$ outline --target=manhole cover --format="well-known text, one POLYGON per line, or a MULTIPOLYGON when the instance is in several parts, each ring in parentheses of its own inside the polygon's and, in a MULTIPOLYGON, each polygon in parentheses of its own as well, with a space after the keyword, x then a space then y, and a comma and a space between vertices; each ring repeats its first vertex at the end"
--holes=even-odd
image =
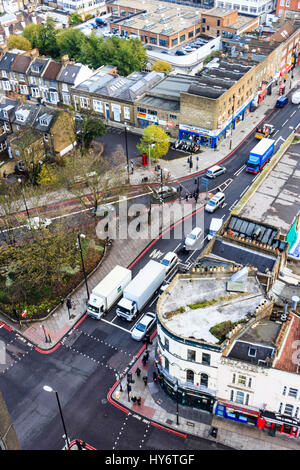
POLYGON ((106 400, 105 398, 101 400, 101 402, 104 406, 107 402, 107 398, 106 400))
POLYGON ((158 403, 156 404, 160 404, 159 405, 163 403, 164 402, 160 399, 159 398, 156 402, 158 403))
POLYGON ((167 418, 166 423, 170 425, 173 424, 173 421, 169 419, 168 420, 167 418))
POLYGON ((187 421, 186 420, 186 424, 191 427, 194 427, 195 425, 195 423, 187 421))

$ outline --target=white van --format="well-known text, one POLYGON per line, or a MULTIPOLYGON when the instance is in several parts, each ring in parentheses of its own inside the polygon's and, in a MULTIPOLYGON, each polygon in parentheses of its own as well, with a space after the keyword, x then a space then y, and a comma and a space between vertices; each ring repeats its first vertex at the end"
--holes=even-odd
POLYGON ((222 166, 216 165, 207 170, 207 171, 205 176, 213 179, 220 175, 225 173, 226 172, 226 168, 222 166))
POLYGON ((216 233, 218 232, 221 227, 223 223, 223 220, 218 218, 212 218, 211 221, 207 238, 209 239, 207 240, 211 240, 216 233))
POLYGON ((300 90, 296 91, 292 96, 292 99, 291 100, 293 104, 300 104, 300 90))
POLYGON ((202 233, 202 229, 199 227, 195 227, 190 234, 187 235, 185 239, 185 248, 188 249, 192 249, 196 243, 200 238, 202 233))
POLYGON ((211 213, 213 212, 224 203, 225 199, 225 194, 221 192, 218 192, 209 200, 205 207, 205 209, 206 211, 211 213))

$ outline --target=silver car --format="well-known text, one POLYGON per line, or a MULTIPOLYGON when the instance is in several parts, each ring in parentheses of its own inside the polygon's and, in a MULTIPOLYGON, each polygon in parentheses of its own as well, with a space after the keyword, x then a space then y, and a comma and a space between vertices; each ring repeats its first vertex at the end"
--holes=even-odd
POLYGON ((177 194, 177 192, 176 188, 169 186, 163 186, 153 190, 153 197, 156 199, 164 199, 173 196, 177 194))
POLYGON ((140 341, 144 338, 147 333, 151 328, 155 322, 156 318, 155 314, 151 312, 146 312, 142 317, 138 323, 136 324, 131 333, 131 337, 136 341, 140 341))

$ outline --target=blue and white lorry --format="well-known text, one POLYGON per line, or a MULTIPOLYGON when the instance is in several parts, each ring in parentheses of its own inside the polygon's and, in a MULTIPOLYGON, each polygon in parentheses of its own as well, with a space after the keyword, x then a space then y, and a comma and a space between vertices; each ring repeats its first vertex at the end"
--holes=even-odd
POLYGON ((118 302, 116 312, 118 317, 130 321, 136 317, 136 316, 143 308, 162 284, 166 277, 166 271, 165 266, 160 263, 153 260, 150 260, 138 273, 130 283, 125 287, 122 299, 118 302))
POLYGON ((275 144, 275 140, 267 138, 263 138, 250 152, 248 160, 246 167, 246 171, 252 173, 257 174, 270 159, 274 151, 275 144))
POLYGON ((91 293, 87 306, 87 311, 89 316, 100 321, 101 318, 121 296, 125 288, 130 282, 132 278, 132 271, 119 265, 116 265, 108 275, 99 283, 95 286, 91 293))

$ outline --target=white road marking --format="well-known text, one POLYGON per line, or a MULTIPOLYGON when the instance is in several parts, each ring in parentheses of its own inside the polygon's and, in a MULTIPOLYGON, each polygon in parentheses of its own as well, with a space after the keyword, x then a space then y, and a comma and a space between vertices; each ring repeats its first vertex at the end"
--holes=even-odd
POLYGON ((174 252, 176 252, 181 245, 182 243, 181 241, 173 251, 174 252))
POLYGON ((272 135, 275 136, 279 131, 280 130, 275 130, 277 131, 272 135))
POLYGON ((250 185, 248 185, 240 195, 241 198, 248 189, 250 185))
POLYGON ((291 115, 290 117, 291 117, 296 113, 296 109, 291 115))
POLYGON ((238 201, 238 199, 229 207, 229 211, 230 211, 234 208, 238 201))
POLYGON ((246 164, 245 164, 233 174, 235 175, 233 176, 238 176, 243 170, 246 166, 246 164))
POLYGON ((284 127, 285 125, 288 121, 288 118, 282 125, 281 127, 284 127))
POLYGON ((128 330, 120 326, 113 323, 114 319, 119 317, 116 316, 111 322, 107 320, 106 320, 103 318, 101 318, 101 322, 102 321, 110 325, 118 328, 130 334, 130 330, 128 330))

